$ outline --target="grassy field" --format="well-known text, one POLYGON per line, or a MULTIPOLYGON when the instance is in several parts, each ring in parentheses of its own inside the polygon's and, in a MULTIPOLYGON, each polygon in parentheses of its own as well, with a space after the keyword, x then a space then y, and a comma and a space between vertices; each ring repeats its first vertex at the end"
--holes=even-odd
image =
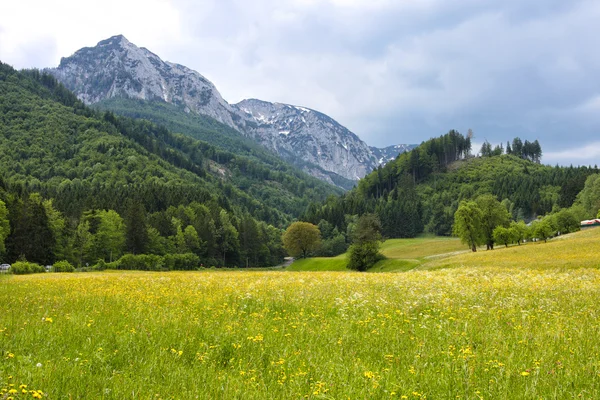
POLYGON ((0 381, 1 399, 42 397, 51 399, 92 398, 119 399, 259 399, 286 398, 339 399, 393 398, 406 399, 531 399, 600 398, 600 270, 595 259, 600 250, 600 229, 549 242, 486 252, 466 253, 433 261, 435 270, 414 270, 404 273, 367 274, 350 272, 222 271, 153 273, 117 272, 15 276, 0 278, 0 381))
POLYGON ((518 268, 551 269, 594 268, 600 268, 600 229, 590 229, 567 235, 561 236, 545 242, 528 243, 520 246, 514 245, 507 248, 503 246, 496 246, 494 252, 480 251, 475 253, 467 252, 447 258, 443 257, 434 258, 418 268, 427 269, 433 269, 463 267, 503 267, 518 268))
MULTIPOLYGON (((447 258, 457 253, 467 252, 469 249, 456 238, 426 236, 412 239, 393 239, 385 241, 381 246, 381 252, 387 259, 380 262, 370 269, 370 272, 404 272, 415 268, 434 259, 447 258)), ((347 255, 344 254, 336 257, 317 257, 313 258, 296 260, 287 270, 292 271, 345 271, 347 263, 347 255)))

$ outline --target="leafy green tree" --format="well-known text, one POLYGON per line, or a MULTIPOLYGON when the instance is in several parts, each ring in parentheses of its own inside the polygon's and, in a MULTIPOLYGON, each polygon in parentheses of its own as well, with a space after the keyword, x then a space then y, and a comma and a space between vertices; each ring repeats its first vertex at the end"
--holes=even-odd
POLYGON ((354 232, 353 239, 353 243, 378 242, 382 239, 381 230, 382 230, 381 223, 377 215, 373 214, 363 214, 358 220, 357 226, 354 232))
POLYGON ((196 254, 200 253, 201 247, 201 242, 199 238, 198 234, 196 230, 192 225, 188 225, 183 232, 184 242, 185 242, 185 246, 188 250, 188 251, 196 254))
POLYGON ((496 197, 490 194, 488 194, 477 197, 476 202, 482 212, 481 223, 481 228, 485 239, 485 243, 488 250, 493 250, 494 242, 493 231, 498 226, 502 226, 507 227, 510 220, 510 215, 506 208, 498 201, 496 197))
POLYGON ((349 249, 349 260, 346 268, 359 271, 365 271, 371 267, 380 260, 384 258, 379 249, 381 238, 381 223, 376 215, 372 214, 364 214, 359 219, 354 233, 353 242, 349 249))
POLYGON ((562 234, 566 234, 572 232, 580 230, 580 221, 578 220, 570 209, 563 209, 552 215, 552 218, 556 231, 562 234))
POLYGON ((6 241, 9 260, 14 261, 22 257, 29 261, 45 265, 50 264, 54 261, 54 253, 56 240, 49 225, 48 217, 41 198, 38 194, 32 194, 23 198, 15 198, 9 204, 9 215, 11 215, 11 232, 6 241))
POLYGON ((287 228, 282 237, 283 245, 288 254, 294 257, 301 256, 305 258, 312 252, 317 250, 321 243, 321 236, 318 227, 308 222, 294 222, 287 228))
POLYGON ((491 144, 489 142, 485 141, 482 145, 480 152, 482 157, 490 157, 493 155, 494 155, 491 144))
POLYGON ((48 224, 55 241, 54 258, 58 260, 67 258, 71 256, 68 236, 66 222, 61 212, 54 207, 53 200, 44 200, 42 204, 45 210, 46 215, 48 219, 48 224))
POLYGON ((321 247, 319 251, 319 256, 331 257, 336 256, 343 253, 347 250, 348 246, 345 239, 344 235, 340 233, 336 228, 334 228, 329 239, 322 241, 321 247))
POLYGON ((462 201, 459 206, 454 216, 454 220, 453 233, 461 239, 461 241, 469 246, 473 252, 477 252, 477 246, 485 243, 485 238, 482 227, 483 213, 477 203, 473 201, 462 201))
POLYGON ((352 244, 349 249, 348 262, 347 268, 352 270, 361 271, 365 271, 374 265, 383 258, 379 251, 379 243, 375 241, 371 242, 357 243, 352 244))
POLYGON ((543 240, 547 243, 547 239, 553 236, 554 232, 550 223, 549 218, 544 218, 544 219, 534 222, 532 226, 533 231, 532 232, 534 237, 543 240))
POLYGON ((175 231, 175 234, 171 238, 172 243, 175 250, 178 254, 185 254, 189 251, 186 245, 185 235, 184 235, 182 227, 182 221, 178 218, 172 217, 171 221, 175 231))
POLYGON ((259 261, 259 254, 261 250, 261 245, 264 240, 256 222, 250 215, 244 215, 241 220, 239 232, 240 248, 242 260, 246 267, 253 266, 257 266, 259 261))
POLYGON ((124 222, 120 215, 115 210, 102 210, 97 213, 99 220, 99 225, 95 237, 95 245, 97 250, 96 254, 104 260, 108 260, 110 262, 121 257, 126 241, 126 231, 124 222))
POLYGON ((167 239, 161 236, 159 231, 153 227, 148 227, 148 238, 149 238, 147 250, 147 254, 161 255, 165 255, 167 252, 167 239))
POLYGON ((591 218, 599 213, 600 209, 600 174, 594 174, 587 177, 584 188, 577 196, 576 204, 580 204, 585 209, 586 213, 586 218, 591 218))
POLYGON ((514 222, 516 221, 511 221, 509 229, 511 230, 513 235, 514 241, 516 241, 518 245, 522 245, 521 244, 526 237, 528 228, 524 221, 514 222))
POLYGON ((89 256, 91 252, 94 245, 94 235, 90 231, 90 222, 86 220, 79 222, 75 232, 74 242, 75 254, 77 259, 77 263, 79 267, 83 266, 84 262, 89 262, 89 256))
POLYGON ((496 243, 500 243, 505 245, 505 247, 508 247, 508 244, 512 242, 514 234, 513 233, 509 228, 506 228, 502 226, 498 226, 494 229, 493 234, 494 240, 496 243))

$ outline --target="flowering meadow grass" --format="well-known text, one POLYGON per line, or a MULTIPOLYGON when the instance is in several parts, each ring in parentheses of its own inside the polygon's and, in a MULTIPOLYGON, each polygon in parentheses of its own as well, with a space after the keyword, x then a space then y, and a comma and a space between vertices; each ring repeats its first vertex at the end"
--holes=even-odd
POLYGON ((500 266, 469 266, 429 271, 372 274, 345 272, 223 271, 150 273, 122 272, 35 275, 0 277, 0 399, 8 398, 203 399, 257 399, 290 398, 365 399, 369 398, 442 399, 531 399, 600 398, 600 270, 591 268, 507 266, 502 264, 499 251, 481 253, 496 257, 500 266))

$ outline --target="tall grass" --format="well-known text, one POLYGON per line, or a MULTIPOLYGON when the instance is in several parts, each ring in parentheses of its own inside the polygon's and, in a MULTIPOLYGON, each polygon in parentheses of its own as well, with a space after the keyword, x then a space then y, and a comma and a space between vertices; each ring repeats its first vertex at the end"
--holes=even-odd
POLYGON ((176 399, 371 398, 441 399, 516 398, 600 398, 600 312, 600 271, 593 269, 541 269, 485 266, 392 274, 374 274, 322 272, 125 272, 30 275, 0 279, 0 388, 27 392, 20 397, 32 398, 40 390, 46 398, 176 399))

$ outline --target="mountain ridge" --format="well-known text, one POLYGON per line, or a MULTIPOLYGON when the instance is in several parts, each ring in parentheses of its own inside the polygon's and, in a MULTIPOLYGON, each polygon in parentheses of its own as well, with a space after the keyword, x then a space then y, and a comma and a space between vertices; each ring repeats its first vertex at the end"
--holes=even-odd
MULTIPOLYGON (((308 172, 322 179, 332 182, 332 178, 305 163, 311 164, 350 180, 356 181, 399 154, 390 154, 396 150, 385 150, 386 157, 381 157, 382 149, 371 148, 355 134, 324 113, 305 107, 254 99, 248 99, 236 104, 229 104, 221 95, 215 85, 198 72, 179 64, 163 60, 157 55, 144 47, 138 47, 121 35, 116 35, 99 42, 95 47, 84 47, 68 57, 62 58, 58 67, 46 69, 87 104, 92 104, 115 97, 136 98, 151 102, 162 101, 179 106, 186 112, 192 112, 210 117, 234 129, 308 172)), ((405 145, 389 146, 402 152, 405 145)))

